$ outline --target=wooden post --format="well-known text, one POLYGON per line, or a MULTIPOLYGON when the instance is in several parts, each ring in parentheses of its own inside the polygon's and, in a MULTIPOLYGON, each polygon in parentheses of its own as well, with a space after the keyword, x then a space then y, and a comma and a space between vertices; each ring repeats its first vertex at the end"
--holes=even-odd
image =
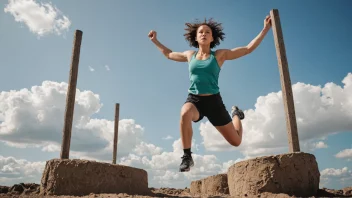
POLYGON ((119 114, 120 104, 118 103, 116 103, 115 108, 115 114, 114 131, 114 138, 113 155, 113 162, 111 163, 116 164, 117 149, 118 137, 119 118, 119 114))
POLYGON ((63 134, 61 150, 60 158, 63 159, 69 159, 69 155, 71 138, 71 134, 73 118, 75 99, 77 81, 80 52, 81 43, 82 37, 82 31, 78 30, 75 31, 74 39, 73 43, 74 43, 71 60, 70 72, 69 77, 69 81, 66 99, 66 105, 64 121, 63 134))
POLYGON ((296 120, 294 104, 292 90, 291 82, 289 72, 287 59, 282 30, 280 21, 279 12, 277 9, 273 9, 270 13, 275 44, 278 63, 280 73, 280 77, 282 90, 283 100, 286 118, 286 124, 288 136, 289 148, 289 153, 295 152, 299 152, 300 148, 296 120))

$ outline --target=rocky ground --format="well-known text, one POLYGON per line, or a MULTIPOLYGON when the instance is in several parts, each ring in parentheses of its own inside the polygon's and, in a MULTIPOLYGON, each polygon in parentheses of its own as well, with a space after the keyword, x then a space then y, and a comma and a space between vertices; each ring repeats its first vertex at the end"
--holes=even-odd
MULTIPOLYGON (((142 198, 157 197, 191 197, 189 188, 184 189, 166 188, 150 188, 151 194, 143 196, 141 195, 135 196, 137 195, 130 195, 122 193, 118 194, 92 194, 81 197, 90 198, 107 198, 130 197, 142 198)), ((23 183, 17 184, 10 187, 6 186, 0 186, 0 197, 22 197, 26 198, 39 197, 40 188, 39 184, 27 183, 28 184, 23 183)), ((320 189, 315 197, 352 197, 352 186, 340 190, 326 189, 327 188, 320 189)), ((283 194, 276 194, 276 195, 269 193, 264 193, 257 197, 266 198, 264 197, 271 198, 284 198, 293 197, 283 194)), ((69 198, 75 198, 78 196, 46 196, 46 197, 69 198)), ((226 195, 220 195, 211 197, 223 197, 227 198, 232 196, 226 195)))

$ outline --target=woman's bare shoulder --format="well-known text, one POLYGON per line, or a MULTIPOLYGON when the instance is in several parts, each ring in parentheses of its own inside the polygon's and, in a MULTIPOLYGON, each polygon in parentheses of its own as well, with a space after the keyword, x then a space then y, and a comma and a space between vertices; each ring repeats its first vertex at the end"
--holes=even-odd
POLYGON ((187 50, 183 53, 187 56, 188 61, 190 61, 192 56, 194 55, 195 51, 196 50, 187 50))

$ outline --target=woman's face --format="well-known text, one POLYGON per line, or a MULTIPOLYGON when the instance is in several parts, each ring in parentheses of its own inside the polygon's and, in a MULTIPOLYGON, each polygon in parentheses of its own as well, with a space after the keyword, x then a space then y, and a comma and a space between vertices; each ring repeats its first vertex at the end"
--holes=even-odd
POLYGON ((196 41, 197 41, 199 45, 210 45, 210 44, 213 40, 212 32, 211 28, 206 25, 202 25, 198 28, 197 32, 196 41))

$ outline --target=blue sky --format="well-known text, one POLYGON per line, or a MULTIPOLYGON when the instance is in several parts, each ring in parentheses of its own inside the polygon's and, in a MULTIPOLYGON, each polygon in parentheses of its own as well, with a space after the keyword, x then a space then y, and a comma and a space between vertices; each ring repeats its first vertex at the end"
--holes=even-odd
MULTIPOLYGON (((0 153, 1 157, 0 183, 10 184, 18 182, 4 166, 12 159, 12 166, 20 166, 17 160, 24 159, 29 164, 37 164, 41 168, 46 160, 59 157, 65 98, 65 84, 68 80, 74 30, 78 29, 83 31, 77 88, 83 93, 76 98, 78 107, 75 112, 77 118, 84 118, 90 121, 75 121, 75 123, 85 123, 84 128, 79 130, 74 124, 73 134, 77 131, 72 144, 77 143, 71 154, 78 158, 90 158, 101 161, 111 161, 112 154, 101 148, 109 147, 115 103, 120 103, 121 137, 119 162, 148 170, 151 186, 186 187, 193 180, 214 174, 227 168, 226 163, 232 164, 237 160, 287 152, 287 139, 282 102, 280 96, 281 85, 272 31, 269 32, 259 47, 251 54, 236 60, 225 63, 221 72, 219 83, 224 102, 228 110, 235 104, 248 113, 248 119, 244 123, 244 145, 234 149, 227 145, 205 119, 200 123, 193 125, 195 142, 200 150, 191 149, 199 156, 194 173, 177 173, 177 167, 180 162, 179 119, 180 109, 186 98, 189 84, 187 63, 171 62, 164 58, 147 36, 150 30, 157 31, 159 41, 174 51, 184 51, 190 49, 183 36, 186 22, 211 17, 223 24, 226 37, 219 48, 232 48, 246 45, 263 29, 263 20, 272 8, 279 9, 292 84, 297 85, 294 89, 297 119, 302 151, 315 154, 322 175, 321 185, 330 188, 341 188, 352 185, 352 143, 352 112, 351 77, 350 48, 352 28, 348 20, 352 17, 350 1, 333 2, 329 1, 290 2, 274 1, 259 2, 241 1, 223 1, 217 4, 205 1, 103 1, 98 3, 90 0, 64 1, 51 1, 57 16, 52 20, 46 14, 31 16, 30 11, 50 1, 14 1, 10 0, 1 6, 0 21, 1 35, 0 110, 0 153), (45 117, 46 124, 26 121, 27 117, 22 112, 45 117), (216 163, 218 168, 207 171, 198 168, 211 162, 216 163), (57 27, 56 31, 39 34, 40 27, 57 27), (164 163, 165 158, 173 160, 171 164, 156 168, 152 164, 164 163), (55 23, 58 18, 67 22, 62 26, 55 23), (149 165, 141 164, 143 156, 147 157, 149 165), (88 153, 88 147, 97 148, 96 153, 88 153), (49 111, 53 104, 57 104, 57 112, 49 111), (333 99, 333 103, 325 102, 325 95, 333 99), (35 92, 34 86, 38 86, 43 92, 35 92), (275 134, 275 139, 268 138, 271 133, 275 134), (53 83, 41 85, 45 80, 53 83), (15 20, 15 12, 21 20, 15 20), (268 124, 263 124, 261 119, 267 120, 268 124), (158 169, 163 173, 152 172, 158 169), (19 91, 26 88, 28 92, 19 91), (320 111, 319 107, 328 109, 320 111), (168 135, 173 138, 165 140, 168 135), (260 136, 264 139, 254 140, 260 136), (159 149, 152 151, 153 146, 159 149), (265 142, 271 146, 265 147, 265 142)), ((39 183, 40 168, 26 179, 39 183)))

